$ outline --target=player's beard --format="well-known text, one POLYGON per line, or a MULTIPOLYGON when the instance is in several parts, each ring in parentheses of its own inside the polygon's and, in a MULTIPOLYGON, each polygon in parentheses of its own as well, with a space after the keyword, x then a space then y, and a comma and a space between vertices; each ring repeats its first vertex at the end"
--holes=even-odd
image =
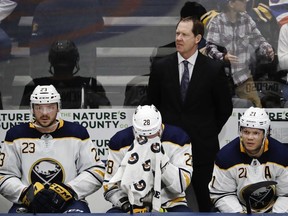
POLYGON ((40 120, 36 120, 34 124, 36 128, 40 129, 40 131, 45 130, 42 132, 50 132, 50 131, 56 124, 57 126, 58 122, 56 118, 55 117, 51 118, 51 117, 46 115, 42 115, 40 118, 40 120), (49 130, 49 131, 45 131, 48 130, 49 130), (54 120, 51 120, 52 119, 54 120))

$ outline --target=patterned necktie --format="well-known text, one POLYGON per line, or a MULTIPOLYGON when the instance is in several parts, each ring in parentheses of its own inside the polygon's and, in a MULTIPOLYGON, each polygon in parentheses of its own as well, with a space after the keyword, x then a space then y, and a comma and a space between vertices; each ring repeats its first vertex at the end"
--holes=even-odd
POLYGON ((184 66, 184 70, 181 81, 181 91, 182 101, 184 101, 186 96, 187 89, 189 84, 189 71, 188 66, 189 62, 185 60, 183 62, 184 66))

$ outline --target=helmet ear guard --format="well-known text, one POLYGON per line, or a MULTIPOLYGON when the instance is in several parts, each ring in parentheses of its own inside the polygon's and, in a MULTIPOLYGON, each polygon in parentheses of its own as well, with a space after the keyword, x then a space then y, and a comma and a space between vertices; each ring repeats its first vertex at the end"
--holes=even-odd
POLYGON ((135 135, 140 136, 148 136, 153 135, 160 131, 162 127, 162 118, 160 113, 154 105, 146 105, 144 106, 138 106, 133 115, 132 124, 133 122, 133 127, 135 135))

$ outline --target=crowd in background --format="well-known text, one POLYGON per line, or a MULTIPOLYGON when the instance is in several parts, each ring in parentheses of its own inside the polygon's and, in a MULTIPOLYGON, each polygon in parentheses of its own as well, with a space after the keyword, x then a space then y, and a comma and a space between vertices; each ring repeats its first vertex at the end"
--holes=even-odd
MULTIPOLYGON (((16 1, 6 0, 0 2, 6 14, 1 19, 2 38, 1 47, 1 74, 0 78, 2 95, 1 103, 4 109, 9 107, 16 108, 20 106, 20 100, 15 99, 6 89, 10 88, 14 89, 16 75, 27 75, 32 78, 47 77, 48 68, 43 66, 48 63, 47 58, 49 50, 52 43, 58 40, 72 40, 78 47, 81 58, 81 75, 85 77, 92 77, 96 78, 99 73, 96 69, 98 63, 99 67, 103 68, 102 64, 109 68, 109 60, 97 60, 95 53, 96 41, 112 35, 120 36, 119 31, 123 30, 129 32, 138 29, 132 25, 118 27, 114 28, 105 24, 105 17, 128 17, 138 15, 143 19, 147 16, 152 16, 158 6, 156 2, 154 6, 145 5, 137 4, 121 3, 121 1, 94 1, 88 0, 82 1, 80 6, 78 1, 73 2, 65 0, 57 1, 16 1), (17 56, 14 51, 26 50, 22 48, 28 48, 28 53, 25 57, 17 56), (30 17, 28 23, 23 25, 25 17, 30 17), (124 8, 132 7, 130 11, 124 13, 124 8)), ((241 56, 243 66, 249 71, 249 81, 240 66, 236 70, 230 58, 230 70, 227 75, 231 81, 231 88, 234 108, 248 107, 252 104, 269 108, 282 108, 287 106, 288 95, 287 80, 287 69, 285 57, 287 53, 286 35, 285 37, 287 4, 284 0, 280 2, 249 0, 246 4, 246 12, 254 22, 262 38, 259 42, 254 33, 247 38, 250 44, 245 48, 249 53, 245 58, 241 56), (274 49, 270 60, 264 57, 262 46, 254 45, 264 40, 274 49), (243 83, 244 79, 250 84, 245 86, 246 96, 240 93, 239 83, 243 83), (235 77, 235 71, 243 74, 235 77), (254 95, 251 100, 250 95, 254 95)), ((206 13, 198 11, 203 15, 201 20, 205 26, 204 38, 216 45, 225 48, 220 53, 227 51, 231 46, 223 41, 216 41, 210 32, 214 29, 209 25, 215 23, 216 17, 224 11, 226 0, 221 0, 215 5, 213 1, 205 0, 197 0, 204 7, 206 13)), ((127 88, 122 102, 114 102, 114 98, 110 99, 112 105, 134 106, 144 101, 147 94, 147 83, 136 80, 140 77, 150 74, 148 67, 144 73, 135 71, 136 82, 127 83, 127 88)), ((167 16, 169 12, 175 16, 172 11, 175 3, 169 1, 162 6, 158 16, 167 16)), ((211 45, 208 55, 213 58, 221 59, 211 45)), ((125 61, 135 61, 127 57, 123 64, 127 69, 131 66, 125 61)), ((161 46, 165 43, 155 42, 154 47, 161 46)), ((245 40, 239 33, 237 40, 245 40)), ((108 86, 103 85, 104 89, 111 90, 108 86)), ((120 76, 112 70, 108 72, 120 76)), ((238 43, 233 46, 241 49, 238 43)), ((115 62, 121 63, 122 59, 115 62)))

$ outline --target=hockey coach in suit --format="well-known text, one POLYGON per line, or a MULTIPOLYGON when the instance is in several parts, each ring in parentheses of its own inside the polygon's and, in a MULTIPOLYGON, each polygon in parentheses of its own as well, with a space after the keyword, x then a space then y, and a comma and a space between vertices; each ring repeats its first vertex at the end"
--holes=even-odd
MULTIPOLYGON (((175 125, 182 127, 190 136, 192 145, 193 163, 193 174, 192 181, 199 207, 199 211, 204 212, 210 211, 212 205, 209 197, 208 184, 211 178, 215 156, 219 149, 219 144, 218 135, 226 122, 232 113, 232 101, 229 92, 228 81, 224 71, 224 67, 222 63, 205 56, 198 51, 198 44, 203 36, 204 32, 204 27, 201 22, 190 17, 179 20, 176 29, 176 48, 177 52, 162 58, 152 63, 148 87, 148 97, 149 103, 153 104, 162 112, 163 122, 175 125), (183 61, 188 61, 189 81, 186 96, 182 96, 181 84, 183 71, 185 71, 185 63, 183 61)), ((189 190, 186 194, 189 195, 189 190)))

